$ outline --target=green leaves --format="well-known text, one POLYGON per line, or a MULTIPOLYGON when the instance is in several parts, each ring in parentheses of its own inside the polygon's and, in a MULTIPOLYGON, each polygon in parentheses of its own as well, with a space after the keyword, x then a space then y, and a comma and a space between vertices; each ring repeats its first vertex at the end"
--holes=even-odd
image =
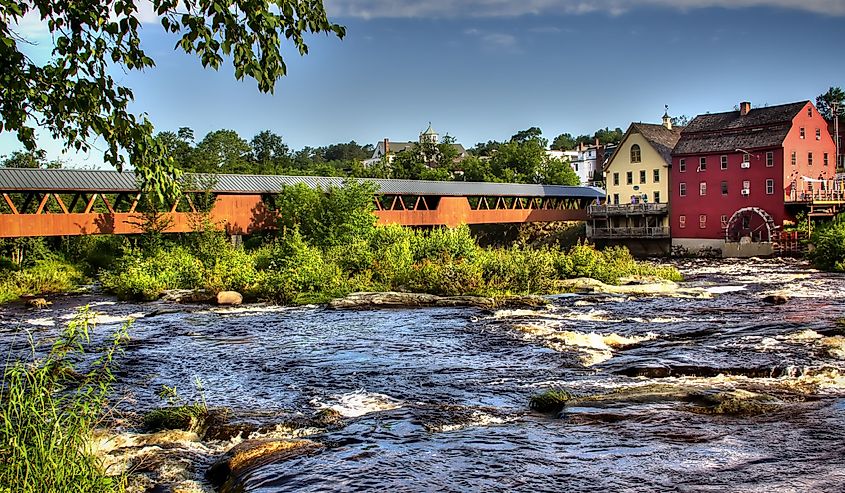
MULTIPOLYGON (((4 63, 0 75, 0 131, 15 132, 19 141, 29 150, 37 149, 35 129, 42 128, 70 149, 89 151, 94 140, 101 138, 105 144, 104 160, 120 170, 131 164, 147 188, 159 195, 174 193, 179 173, 152 136, 153 126, 144 115, 134 115, 127 110, 133 98, 132 91, 113 81, 114 68, 139 71, 156 65, 142 48, 138 12, 139 0, 83 0, 71 3, 48 0, 0 0, 3 17, 0 21, 0 59, 4 63), (55 39, 51 59, 42 65, 30 60, 18 49, 17 34, 11 29, 30 11, 37 11, 55 39)), ((252 77, 262 92, 273 92, 276 83, 287 71, 282 55, 282 33, 303 55, 309 52, 303 35, 324 32, 342 38, 346 29, 328 21, 322 1, 313 0, 152 0, 163 30, 180 36, 176 48, 198 57, 203 66, 218 70, 229 57, 237 79, 252 77)))

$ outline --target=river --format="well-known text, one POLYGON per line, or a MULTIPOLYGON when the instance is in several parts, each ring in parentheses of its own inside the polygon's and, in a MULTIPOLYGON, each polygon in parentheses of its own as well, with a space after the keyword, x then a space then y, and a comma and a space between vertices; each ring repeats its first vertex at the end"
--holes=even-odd
POLYGON ((470 309, 333 311, 317 307, 264 307, 163 309, 160 305, 117 302, 100 293, 57 297, 48 310, 29 311, 13 305, 0 307, 0 347, 7 353, 26 349, 25 329, 37 339, 52 335, 77 306, 88 304, 102 314, 95 337, 103 338, 129 316, 136 317, 118 373, 119 408, 136 413, 162 404, 156 394, 162 385, 175 386, 187 401, 203 398, 211 407, 229 407, 245 417, 309 415, 328 407, 344 415, 344 426, 315 432, 310 438, 327 446, 322 452, 259 467, 242 479, 245 492, 307 491, 760 491, 843 491, 845 473, 845 326, 836 325, 845 315, 845 276, 816 272, 798 260, 677 260, 688 285, 716 293, 712 299, 578 295, 556 296, 550 309, 486 312, 470 309), (765 412, 744 415, 712 414, 698 410, 691 395, 719 395, 764 396, 765 412), (577 400, 556 416, 528 410, 531 396, 551 388, 562 388, 579 397, 604 396, 577 400), (791 300, 780 306, 762 302, 763 293, 787 289, 791 300))

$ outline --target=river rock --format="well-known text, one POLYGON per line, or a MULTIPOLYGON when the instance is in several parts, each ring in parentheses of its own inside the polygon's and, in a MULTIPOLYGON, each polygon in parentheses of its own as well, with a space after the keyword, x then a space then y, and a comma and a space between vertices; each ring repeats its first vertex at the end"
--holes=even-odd
POLYGON ((174 303, 207 303, 213 301, 215 298, 214 294, 203 289, 173 289, 164 291, 160 297, 159 301, 174 303))
POLYGON ((764 296, 763 301, 770 304, 779 305, 786 304, 789 300, 788 294, 780 293, 772 293, 764 296))
POLYGON ((238 305, 242 304, 243 300, 243 296, 239 293, 234 291, 223 291, 217 294, 217 305, 238 305))
POLYGON ((642 296, 659 296, 691 298, 712 298, 712 293, 700 288, 682 288, 676 283, 672 281, 654 278, 646 280, 638 279, 635 283, 619 285, 609 285, 595 279, 581 278, 559 280, 555 282, 555 287, 562 292, 583 293, 599 293, 642 296))
POLYGON ((528 308, 543 307, 549 304, 548 300, 540 296, 517 296, 501 298, 495 298, 475 296, 458 296, 446 297, 423 293, 389 292, 357 292, 350 294, 343 298, 336 299, 329 302, 328 307, 334 309, 360 309, 393 308, 440 307, 471 307, 487 309, 510 307, 528 308))
MULTIPOLYGON (((209 482, 218 487, 229 481, 237 481, 238 477, 250 470, 273 461, 285 460, 316 452, 323 446, 313 441, 306 440, 264 439, 266 440, 249 440, 236 445, 215 462, 207 471, 206 476, 209 482)), ((237 491, 237 487, 232 489, 237 491)))
POLYGON ((52 303, 43 298, 32 298, 26 300, 26 305, 32 308, 42 309, 47 307, 52 304, 52 303))

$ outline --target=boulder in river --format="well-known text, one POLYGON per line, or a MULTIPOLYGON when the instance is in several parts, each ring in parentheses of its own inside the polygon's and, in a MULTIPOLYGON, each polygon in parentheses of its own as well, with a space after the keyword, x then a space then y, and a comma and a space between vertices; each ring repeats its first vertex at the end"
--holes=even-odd
POLYGON ((160 297, 159 301, 174 303, 208 303, 214 301, 215 297, 214 294, 203 289, 173 289, 164 291, 160 297))
POLYGON ((786 304, 789 300, 789 296, 783 293, 777 292, 768 294, 763 297, 763 301, 770 304, 779 305, 786 304))
POLYGON ((32 308, 42 309, 47 307, 52 304, 52 303, 43 298, 31 298, 26 300, 26 305, 32 308))
POLYGON ((242 304, 243 300, 243 296, 239 293, 234 291, 222 291, 217 294, 217 305, 238 305, 242 304))
POLYGON ((516 296, 501 298, 495 298, 475 296, 456 296, 446 297, 423 293, 391 292, 357 292, 350 294, 343 298, 333 300, 327 305, 333 309, 361 309, 394 308, 441 307, 471 307, 487 309, 494 309, 507 307, 530 308, 544 307, 549 304, 548 300, 540 296, 516 296))
MULTIPOLYGON (((214 485, 218 487, 225 483, 236 482, 238 478, 248 471, 272 461, 276 462, 314 453, 323 447, 318 443, 308 440, 266 439, 262 440, 248 440, 233 447, 212 465, 206 473, 206 478, 214 485)), ((238 491, 237 487, 231 487, 231 491, 238 491)))
POLYGON ((582 277, 571 279, 559 280, 555 282, 555 287, 562 292, 583 293, 599 293, 641 296, 660 296, 684 298, 712 298, 712 293, 700 288, 683 288, 673 281, 654 278, 646 282, 642 280, 622 285, 610 285, 595 279, 582 277))

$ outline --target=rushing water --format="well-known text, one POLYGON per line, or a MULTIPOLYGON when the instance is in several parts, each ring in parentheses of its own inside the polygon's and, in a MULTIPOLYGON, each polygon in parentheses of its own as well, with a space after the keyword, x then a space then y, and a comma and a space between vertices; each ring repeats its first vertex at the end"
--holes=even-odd
POLYGON ((711 299, 577 295, 556 297, 550 310, 486 312, 468 309, 333 311, 313 307, 161 310, 162 306, 115 303, 99 295, 60 297, 48 311, 25 311, 17 307, 0 307, 0 347, 22 350, 26 345, 22 327, 38 338, 52 335, 78 305, 90 303, 102 314, 97 334, 105 334, 128 316, 138 316, 119 372, 123 409, 144 410, 161 404, 155 393, 163 385, 174 386, 189 399, 195 397, 195 378, 201 378, 208 405, 232 407, 244 414, 308 414, 329 406, 346 415, 345 426, 310 437, 327 445, 320 453, 257 468, 244 479, 245 490, 258 492, 387 490, 400 491, 844 491, 845 475, 845 329, 835 322, 845 316, 845 276, 814 272, 796 261, 777 260, 689 261, 678 263, 689 284, 718 293, 711 299), (734 416, 694 413, 684 394, 739 390, 769 395, 775 404, 763 415, 734 416), (530 396, 555 386, 581 396, 608 394, 613 398, 578 402, 556 417, 528 411, 530 396), (761 300, 766 291, 788 289, 792 297, 786 305, 768 305, 761 300))

